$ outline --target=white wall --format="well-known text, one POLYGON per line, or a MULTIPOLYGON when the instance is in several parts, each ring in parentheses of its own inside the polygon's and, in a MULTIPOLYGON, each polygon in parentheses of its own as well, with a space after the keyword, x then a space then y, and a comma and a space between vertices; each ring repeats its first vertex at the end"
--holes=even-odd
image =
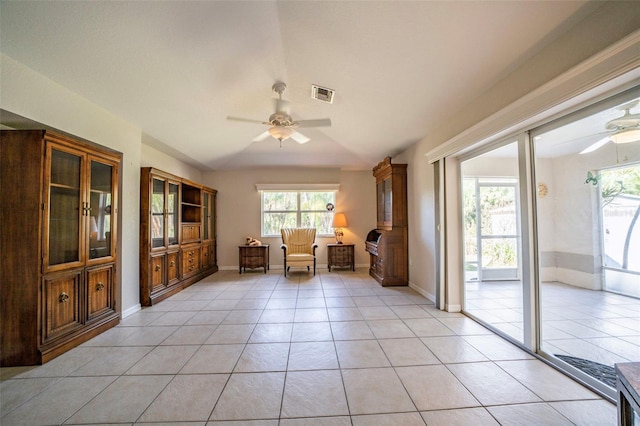
MULTIPOLYGON (((461 111, 452 112, 451 117, 413 146, 393 158, 395 162, 408 162, 409 202, 409 255, 413 261, 410 271, 410 281, 425 293, 435 294, 434 258, 435 254, 435 224, 432 219, 435 206, 433 183, 433 166, 427 162, 424 154, 455 137, 531 92, 640 28, 640 2, 606 2, 597 10, 553 43, 502 80, 484 94, 474 99, 470 99, 466 108, 461 111), (426 257, 416 264, 416 256, 426 257)), ((447 293, 449 306, 460 306, 462 282, 457 271, 442 271, 449 276, 447 293)), ((457 197, 456 193, 449 191, 446 197, 457 197)), ((556 106, 550 103, 549 108, 556 106)), ((452 208, 457 206, 453 201, 452 208)), ((487 123, 486 128, 492 127, 487 123)))
POLYGON ((121 307, 123 312, 139 306, 139 268, 138 264, 139 202, 139 190, 141 133, 139 129, 83 98, 6 56, 2 55, 1 59, 0 90, 2 94, 0 101, 1 108, 68 133, 124 153, 121 166, 122 182, 122 202, 120 207, 122 220, 118 235, 121 246, 121 269, 118 274, 122 285, 121 307))
POLYGON ((173 174, 179 177, 187 179, 197 183, 202 183, 202 171, 181 161, 146 144, 145 141, 146 136, 142 135, 141 156, 141 167, 153 167, 162 171, 173 174))
MULTIPOLYGON (((606 2, 599 9, 550 46, 478 98, 469 100, 468 107, 461 111, 452 111, 451 117, 417 143, 394 158, 394 162, 408 162, 410 281, 428 294, 435 294, 435 242, 433 166, 427 163, 424 154, 586 59, 640 27, 640 2, 606 2)), ((2 54, 0 76, 1 108, 124 153, 122 168, 122 200, 121 253, 122 311, 131 309, 138 305, 138 248, 139 172, 143 154, 158 161, 164 168, 178 170, 183 167, 143 145, 140 129, 2 54)), ((299 181, 343 183, 345 187, 359 189, 338 202, 344 204, 350 223, 345 239, 361 243, 375 223, 375 195, 372 182, 369 191, 366 176, 369 172, 341 172, 337 170, 250 170, 238 172, 215 172, 203 174, 203 183, 220 190, 219 235, 221 265, 236 265, 234 245, 241 243, 246 234, 259 235, 259 219, 255 213, 259 208, 259 198, 253 184, 299 181)), ((367 264, 366 256, 361 245, 356 249, 358 264, 367 264)))
POLYGON ((640 161, 640 144, 617 145, 610 143, 591 154, 565 156, 549 159, 541 159, 537 161, 537 180, 546 183, 549 189, 547 197, 538 200, 540 251, 553 254, 558 260, 555 264, 545 267, 542 277, 544 281, 557 281, 594 290, 600 290, 603 284, 601 272, 599 267, 602 263, 601 256, 601 225, 599 219, 599 187, 584 183, 588 172, 616 166, 622 166, 640 161), (561 260, 568 255, 570 263, 574 263, 578 267, 569 267, 561 260))
MULTIPOLYGON (((275 267, 282 267, 283 261, 281 248, 281 238, 261 238, 261 197, 255 185, 259 183, 317 183, 340 184, 340 188, 336 196, 336 211, 345 213, 349 225, 345 229, 344 242, 355 242, 355 265, 369 265, 368 253, 364 252, 364 243, 367 233, 376 226, 375 209, 375 180, 371 171, 342 171, 334 169, 285 168, 281 169, 265 168, 237 171, 220 171, 204 173, 204 184, 218 190, 217 210, 218 266, 223 269, 234 269, 238 267, 238 245, 244 244, 246 236, 250 236, 270 245, 270 264, 275 267)), ((315 240, 319 245, 317 252, 318 264, 323 266, 327 264, 326 244, 335 242, 334 238, 319 237, 315 240)))

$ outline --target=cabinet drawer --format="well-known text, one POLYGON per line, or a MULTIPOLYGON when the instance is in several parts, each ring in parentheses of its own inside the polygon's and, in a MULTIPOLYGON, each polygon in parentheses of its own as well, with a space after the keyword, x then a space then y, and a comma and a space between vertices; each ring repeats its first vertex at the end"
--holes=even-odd
POLYGON ((87 319, 90 320, 103 314, 114 312, 114 282, 113 265, 95 267, 87 271, 88 314, 87 319))
POLYGON ((200 268, 201 247, 194 248, 183 250, 183 276, 186 277, 194 274, 198 272, 200 268))
POLYGON ((200 241, 201 237, 201 226, 198 224, 188 224, 186 225, 182 225, 182 242, 185 243, 189 242, 200 241))
POLYGON ((243 249, 244 251, 243 255, 247 257, 261 257, 261 258, 265 256, 265 248, 261 247, 250 247, 250 246, 243 249))
POLYGON ((42 339, 44 343, 73 331, 82 326, 82 319, 80 313, 80 291, 82 280, 82 276, 81 271, 75 271, 65 274, 45 277, 43 281, 43 331, 42 339))
POLYGON ((266 262, 263 256, 251 256, 253 257, 248 257, 244 258, 244 264, 243 266, 250 268, 255 268, 264 266, 266 262))

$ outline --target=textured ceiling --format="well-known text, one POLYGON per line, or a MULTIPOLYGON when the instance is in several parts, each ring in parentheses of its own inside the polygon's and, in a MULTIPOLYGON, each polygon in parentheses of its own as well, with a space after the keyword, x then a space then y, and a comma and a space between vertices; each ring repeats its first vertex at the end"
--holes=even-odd
POLYGON ((90 2, 44 1, 3 1, 0 5, 0 47, 3 53, 141 128, 148 143, 169 153, 179 152, 191 163, 203 169, 233 169, 260 166, 335 166, 350 169, 368 169, 383 157, 401 152, 479 96, 573 26, 595 8, 592 1, 507 1, 503 2, 429 1, 332 2, 328 1, 94 1, 90 2), (287 139, 281 146, 273 139, 252 143, 252 139, 266 129, 264 125, 226 121, 228 115, 264 120, 272 113, 273 83, 282 80, 288 86, 283 98, 291 102, 294 119, 332 118, 331 128, 299 129, 312 140, 303 146, 287 139), (327 104, 310 98, 311 83, 337 90, 334 104, 327 104))

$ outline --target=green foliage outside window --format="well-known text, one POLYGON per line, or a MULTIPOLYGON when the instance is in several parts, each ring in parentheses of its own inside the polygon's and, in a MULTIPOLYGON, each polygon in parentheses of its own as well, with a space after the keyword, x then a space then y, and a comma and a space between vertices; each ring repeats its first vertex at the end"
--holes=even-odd
POLYGON ((335 192, 307 191, 263 191, 262 196, 262 217, 263 221, 262 236, 280 236, 280 229, 290 227, 304 227, 315 228, 317 235, 333 235, 332 223, 333 213, 326 210, 326 204, 335 202, 335 192))

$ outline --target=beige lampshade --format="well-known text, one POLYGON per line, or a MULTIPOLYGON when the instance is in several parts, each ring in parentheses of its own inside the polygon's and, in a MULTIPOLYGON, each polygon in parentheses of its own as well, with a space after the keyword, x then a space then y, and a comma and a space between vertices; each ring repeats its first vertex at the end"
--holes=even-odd
POLYGON ((275 126, 268 129, 269 134, 276 139, 280 141, 282 141, 288 138, 292 135, 293 131, 293 130, 287 127, 277 126, 275 126))
POLYGON ((346 217, 344 213, 335 213, 333 219, 333 227, 336 228, 340 228, 347 227, 347 221, 346 217))

